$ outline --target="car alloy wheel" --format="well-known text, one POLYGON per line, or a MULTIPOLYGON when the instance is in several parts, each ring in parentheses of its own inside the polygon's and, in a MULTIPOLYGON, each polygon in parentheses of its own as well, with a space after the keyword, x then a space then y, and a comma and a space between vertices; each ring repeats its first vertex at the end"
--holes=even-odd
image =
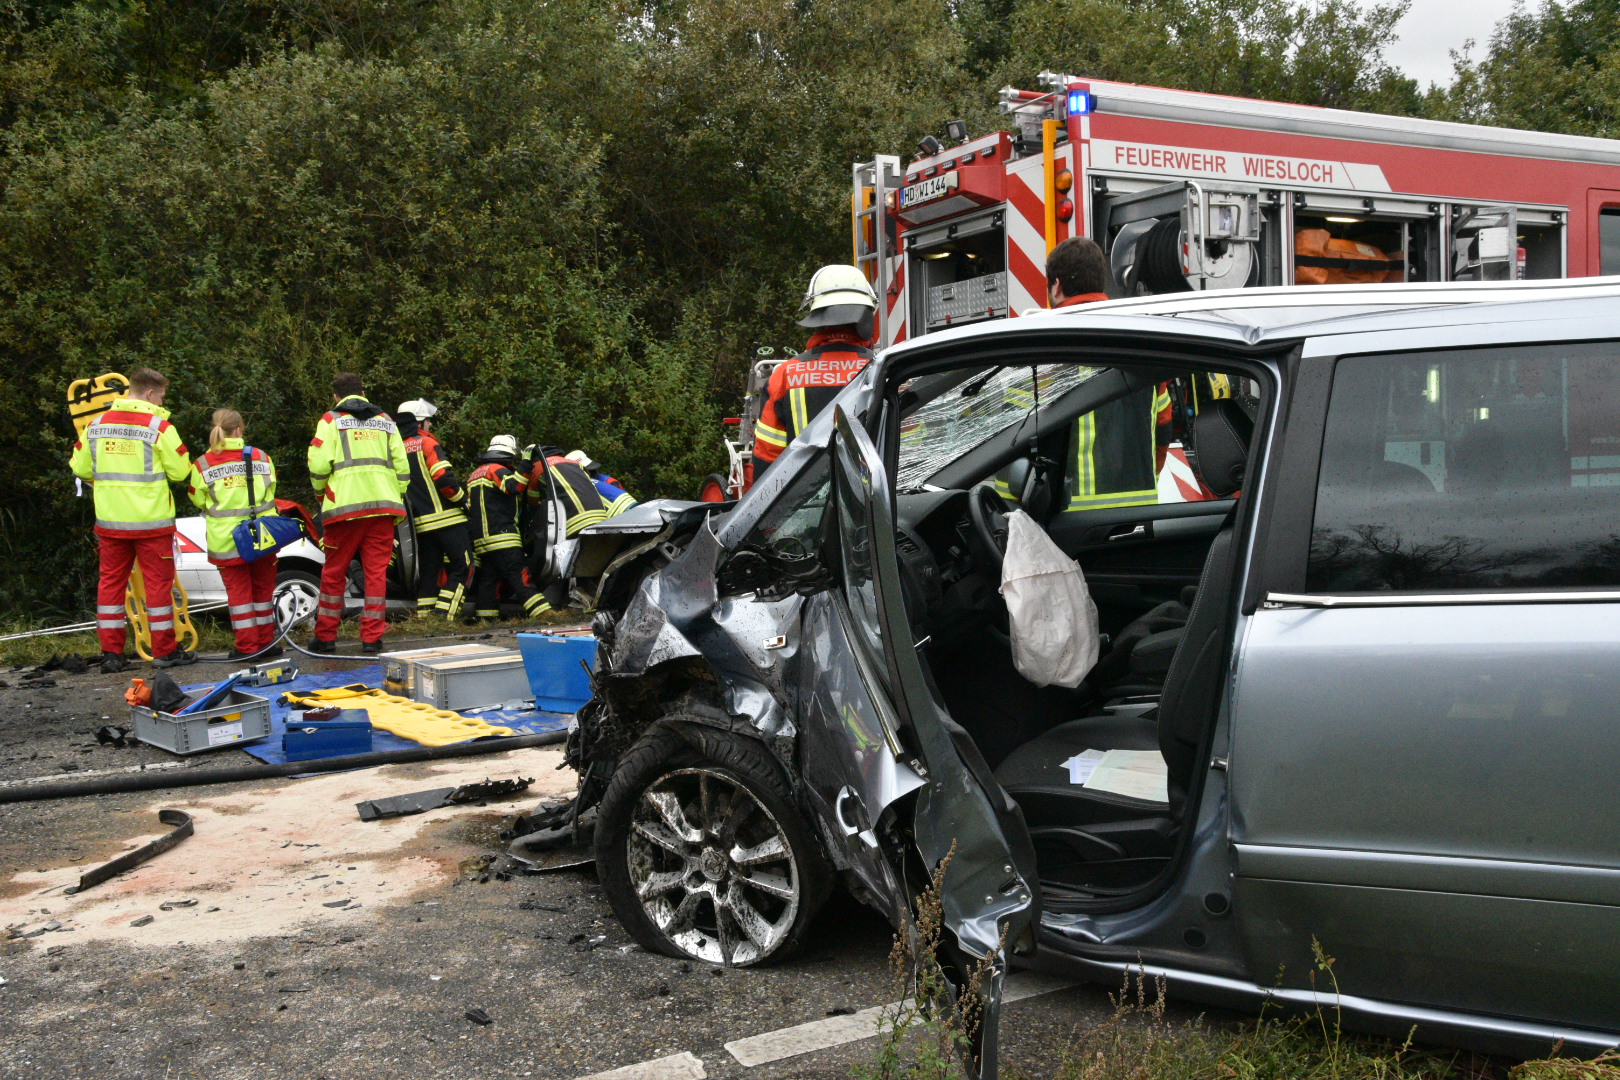
POLYGON ((678 712, 653 725, 618 761, 600 802, 593 849, 605 894, 619 920, 638 942, 651 951, 717 964, 743 966, 772 963, 791 955, 803 942, 836 877, 801 809, 779 762, 759 740, 684 719, 678 712))
POLYGON ((290 623, 307 617, 315 608, 318 601, 319 587, 318 579, 301 572, 294 571, 282 575, 275 585, 272 595, 272 602, 278 630, 286 628, 290 623))
POLYGON ((742 784, 722 773, 704 767, 672 771, 643 792, 633 816, 627 854, 631 882, 649 920, 684 953, 712 963, 749 965, 774 953, 790 936, 802 899, 799 876, 788 834, 766 807, 742 784))

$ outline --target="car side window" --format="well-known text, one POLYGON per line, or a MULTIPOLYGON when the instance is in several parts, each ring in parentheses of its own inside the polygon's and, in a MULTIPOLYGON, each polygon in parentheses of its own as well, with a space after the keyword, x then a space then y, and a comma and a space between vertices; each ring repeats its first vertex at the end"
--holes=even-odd
POLYGON ((786 545, 808 553, 815 553, 819 545, 830 491, 830 467, 827 453, 822 453, 782 493, 761 517, 750 534, 747 542, 756 545, 786 545))
POLYGON ((1345 358, 1336 367, 1326 424, 1306 586, 1310 592, 1417 591, 1620 587, 1620 343, 1586 343, 1505 347, 1345 358))

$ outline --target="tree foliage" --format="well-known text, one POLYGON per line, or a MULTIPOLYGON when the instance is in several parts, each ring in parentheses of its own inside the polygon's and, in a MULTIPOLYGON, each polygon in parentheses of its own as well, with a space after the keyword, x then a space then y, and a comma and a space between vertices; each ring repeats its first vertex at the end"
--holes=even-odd
MULTIPOLYGON (((147 364, 170 375, 176 423, 199 450, 210 409, 229 404, 247 415, 249 439, 277 457, 289 496, 306 495, 302 452, 335 370, 360 370, 383 407, 426 394, 442 406, 441 436, 463 465, 496 432, 590 450, 641 496, 683 494, 721 462, 719 417, 734 410, 751 348, 799 341, 792 319, 805 279, 817 264, 848 259, 849 166, 875 152, 903 151, 954 115, 985 131, 1001 84, 1031 85, 1041 69, 1317 104, 1404 112, 1432 106, 1381 57, 1406 0, 1366 5, 1334 0, 659 0, 0 0, 0 453, 8 477, 0 491, 0 611, 33 616, 78 610, 89 597, 94 559, 88 500, 73 497, 61 403, 70 379, 147 364)), ((1598 16, 1571 24, 1549 56, 1605 57, 1610 46, 1598 16)), ((1470 77, 1499 78, 1488 60, 1470 77)))
POLYGON ((1620 0, 1578 0, 1568 5, 1550 1, 1537 11, 1520 5, 1496 27, 1483 58, 1475 59, 1469 49, 1456 56, 1453 83, 1430 93, 1429 111, 1440 118, 1611 138, 1620 135, 1620 0))

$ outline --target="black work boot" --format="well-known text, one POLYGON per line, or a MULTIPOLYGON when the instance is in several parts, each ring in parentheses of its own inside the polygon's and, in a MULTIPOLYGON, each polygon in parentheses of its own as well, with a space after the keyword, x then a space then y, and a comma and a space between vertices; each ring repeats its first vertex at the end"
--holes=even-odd
POLYGON ((178 648, 165 655, 154 658, 152 662, 153 666, 159 668, 165 668, 188 665, 196 662, 197 658, 194 651, 183 650, 178 648))
POLYGON ((361 646, 361 652, 366 655, 376 655, 381 654, 384 648, 384 644, 382 640, 371 642, 363 642, 361 646))
POLYGON ((122 672, 128 669, 130 664, 127 658, 121 653, 103 651, 100 660, 100 671, 105 674, 114 674, 122 672))
POLYGON ((304 647, 307 652, 326 655, 337 654, 336 641, 326 641, 313 636, 304 647))

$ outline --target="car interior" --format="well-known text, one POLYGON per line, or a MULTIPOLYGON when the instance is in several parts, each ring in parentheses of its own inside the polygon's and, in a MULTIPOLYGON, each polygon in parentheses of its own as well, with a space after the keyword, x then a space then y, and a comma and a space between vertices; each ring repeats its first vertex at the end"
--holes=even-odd
POLYGON ((1146 886, 1171 863, 1202 742, 1213 723, 1234 581, 1231 538, 1257 414, 1253 381, 1193 369, 1095 368, 1076 364, 1066 373, 1004 367, 929 375, 902 388, 899 405, 906 418, 895 447, 899 560, 908 616, 941 705, 968 736, 1026 820, 1047 902, 1117 898, 1146 886), (1084 572, 1102 635, 1099 661, 1076 687, 1034 685, 1015 666, 1007 603, 999 593, 1009 511, 1027 512, 1084 572), (1154 491, 1135 490, 1110 501, 1104 467, 1110 423, 1140 425, 1120 453, 1156 453, 1172 467, 1154 491))

